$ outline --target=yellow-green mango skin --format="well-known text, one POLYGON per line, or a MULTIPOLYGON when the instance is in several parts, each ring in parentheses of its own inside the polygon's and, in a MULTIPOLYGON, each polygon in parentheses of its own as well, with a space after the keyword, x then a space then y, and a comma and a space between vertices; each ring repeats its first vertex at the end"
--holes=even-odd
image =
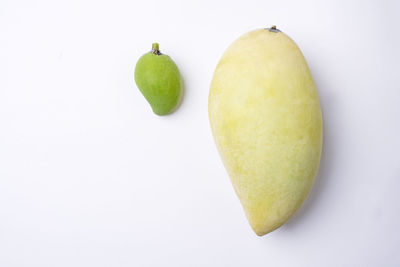
POLYGON ((209 117, 213 135, 219 152, 251 226, 257 235, 264 235, 283 225, 296 211, 306 198, 312 186, 318 170, 322 146, 322 116, 317 91, 311 73, 299 48, 287 35, 281 32, 273 32, 266 29, 259 29, 247 33, 234 42, 225 52, 220 60, 213 77, 209 95, 209 117))

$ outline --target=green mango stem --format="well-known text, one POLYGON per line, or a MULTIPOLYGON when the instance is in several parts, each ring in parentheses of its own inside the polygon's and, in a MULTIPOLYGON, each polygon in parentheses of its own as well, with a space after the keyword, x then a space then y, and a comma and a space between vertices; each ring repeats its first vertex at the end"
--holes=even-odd
POLYGON ((160 55, 161 54, 159 50, 159 45, 158 43, 154 43, 152 44, 152 48, 151 52, 156 55, 160 55))

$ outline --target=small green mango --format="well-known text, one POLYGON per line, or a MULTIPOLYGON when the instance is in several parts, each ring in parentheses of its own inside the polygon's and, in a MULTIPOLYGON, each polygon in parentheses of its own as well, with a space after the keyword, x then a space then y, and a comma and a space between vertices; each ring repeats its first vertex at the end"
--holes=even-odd
POLYGON ((158 115, 167 115, 173 112, 179 104, 182 96, 182 79, 178 68, 172 59, 167 55, 163 54, 159 51, 159 47, 158 43, 153 43, 151 51, 143 55, 138 61, 135 68, 135 81, 139 89, 150 105, 154 113, 158 115))

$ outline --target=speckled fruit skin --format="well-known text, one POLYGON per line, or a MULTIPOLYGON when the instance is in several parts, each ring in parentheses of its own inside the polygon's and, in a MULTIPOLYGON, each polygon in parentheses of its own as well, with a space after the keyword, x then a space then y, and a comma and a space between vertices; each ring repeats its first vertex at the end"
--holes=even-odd
POLYGON ((322 116, 317 91, 307 64, 299 48, 285 33, 260 29, 247 33, 234 42, 226 51, 219 62, 212 80, 209 96, 209 117, 213 135, 219 152, 251 226, 257 235, 264 235, 283 225, 296 211, 306 198, 312 186, 318 170, 322 145, 322 116))
POLYGON ((182 79, 178 68, 171 58, 169 56, 162 54, 154 54, 152 51, 143 55, 138 61, 135 68, 135 81, 139 89, 150 105, 154 113, 158 115, 167 115, 173 112, 178 105, 182 96, 182 79))

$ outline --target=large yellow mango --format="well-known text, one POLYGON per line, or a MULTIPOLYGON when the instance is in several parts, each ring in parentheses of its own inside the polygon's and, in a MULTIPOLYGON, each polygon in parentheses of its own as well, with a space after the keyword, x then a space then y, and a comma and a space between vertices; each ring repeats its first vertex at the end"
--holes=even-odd
POLYGON ((322 145, 322 118, 318 96, 311 73, 299 48, 287 35, 273 28, 254 30, 242 36, 227 49, 219 62, 213 77, 209 95, 209 117, 213 135, 223 162, 228 172, 235 190, 243 206, 250 224, 257 235, 267 234, 284 224, 296 211, 306 198, 312 186, 318 170, 322 145))

